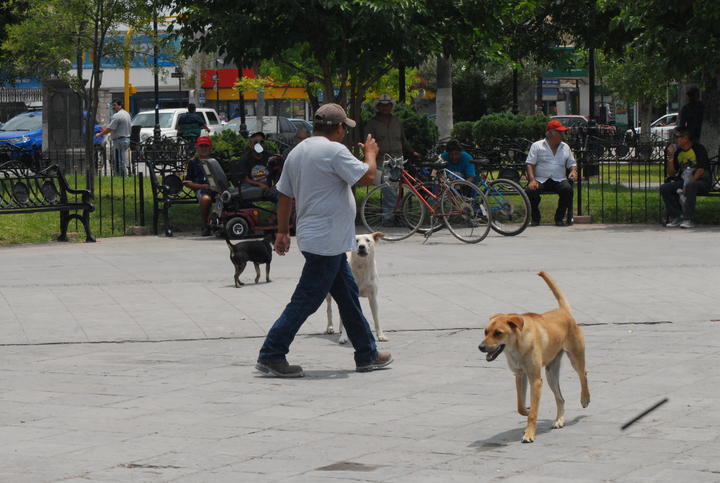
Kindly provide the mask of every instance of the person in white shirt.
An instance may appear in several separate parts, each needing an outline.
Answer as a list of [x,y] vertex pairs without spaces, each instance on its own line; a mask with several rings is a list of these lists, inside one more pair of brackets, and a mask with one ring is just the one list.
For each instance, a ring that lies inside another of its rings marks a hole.
[[305,261],[301,276],[289,303],[269,331],[257,359],[256,369],[265,374],[277,377],[302,377],[304,373],[301,367],[287,363],[286,355],[295,336],[307,318],[317,310],[329,292],[338,305],[341,319],[355,350],[354,358],[357,372],[367,372],[383,368],[392,362],[391,354],[378,351],[369,325],[363,314],[358,297],[358,288],[347,260],[346,252],[355,250],[355,227],[356,203],[351,188],[355,184],[366,186],[374,183],[377,169],[376,164],[378,145],[370,134],[360,146],[365,152],[365,162],[358,160],[341,142],[349,129],[357,124],[347,117],[343,108],[336,104],[325,104],[318,109],[314,117],[313,136],[301,142],[289,154],[277,185],[279,196],[277,211],[278,227],[274,248],[279,255],[285,255],[290,247],[289,222],[292,200],[296,202],[296,241]]
[[539,208],[541,193],[555,193],[559,195],[558,205],[554,218],[556,226],[567,226],[573,223],[572,215],[573,187],[570,181],[577,182],[577,165],[569,145],[563,141],[564,132],[568,130],[559,120],[551,120],[546,127],[546,138],[532,144],[526,161],[528,184],[526,190],[531,206],[531,226],[539,226],[541,217]]

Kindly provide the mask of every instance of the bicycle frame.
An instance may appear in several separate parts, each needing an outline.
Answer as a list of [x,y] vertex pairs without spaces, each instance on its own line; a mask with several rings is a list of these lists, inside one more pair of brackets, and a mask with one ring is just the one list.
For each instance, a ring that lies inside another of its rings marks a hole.
[[[436,194],[429,189],[421,182],[414,177],[405,169],[401,169],[400,173],[399,188],[400,192],[404,185],[417,196],[432,216],[441,217],[447,217],[456,214],[455,212],[438,212],[435,206],[438,200],[444,192],[449,192],[453,200],[453,205],[458,206],[457,199],[459,193],[451,187],[447,181],[447,176],[439,180],[440,192]],[[461,181],[467,181],[449,170],[443,168],[443,175],[449,174]],[[434,203],[429,204],[427,197],[431,198]],[[402,202],[402,196],[398,196],[398,202]]]

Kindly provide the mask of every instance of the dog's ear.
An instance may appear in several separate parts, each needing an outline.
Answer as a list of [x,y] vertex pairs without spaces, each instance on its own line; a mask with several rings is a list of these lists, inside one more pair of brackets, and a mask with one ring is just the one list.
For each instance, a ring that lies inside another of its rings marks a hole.
[[385,234],[381,232],[374,232],[372,235],[373,239],[377,242],[379,239],[384,238]]
[[514,330],[519,330],[520,332],[523,328],[524,324],[524,322],[521,316],[516,314],[512,314],[508,316],[507,323],[510,328]]

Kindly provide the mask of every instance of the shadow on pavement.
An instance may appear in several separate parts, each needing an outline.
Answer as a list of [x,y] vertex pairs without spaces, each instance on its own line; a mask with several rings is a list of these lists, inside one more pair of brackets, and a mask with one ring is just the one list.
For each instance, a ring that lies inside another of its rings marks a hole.
[[[514,429],[497,434],[485,440],[478,440],[467,446],[473,447],[480,451],[489,451],[506,446],[511,443],[520,443],[525,429],[525,424],[520,428]],[[536,435],[541,435],[549,432],[553,429],[551,427],[554,421],[545,419],[547,420],[538,420]],[[565,422],[565,427],[571,426],[588,416],[580,415],[571,420]]]

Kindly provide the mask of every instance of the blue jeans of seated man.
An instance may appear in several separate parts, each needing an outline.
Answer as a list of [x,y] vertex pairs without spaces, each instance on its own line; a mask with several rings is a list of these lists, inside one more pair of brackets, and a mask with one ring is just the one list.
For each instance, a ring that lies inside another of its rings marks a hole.
[[685,187],[685,192],[686,200],[683,207],[680,202],[677,190],[683,188],[684,182],[681,180],[674,180],[661,185],[660,192],[665,204],[666,211],[671,220],[682,216],[683,219],[689,220],[693,220],[697,194],[707,194],[712,186],[705,180],[691,181]]
[[306,261],[299,281],[289,303],[271,328],[260,351],[258,361],[273,362],[285,360],[289,347],[300,328],[309,316],[313,314],[325,300],[326,295],[330,293],[338,305],[340,316],[348,337],[356,351],[354,356],[356,364],[368,364],[377,354],[377,347],[369,324],[362,312],[358,296],[358,288],[352,273],[345,253],[333,256],[325,256],[302,252]]
[[113,172],[117,176],[127,177],[127,166],[126,153],[130,145],[130,138],[118,138],[113,140],[112,141],[112,150]]

